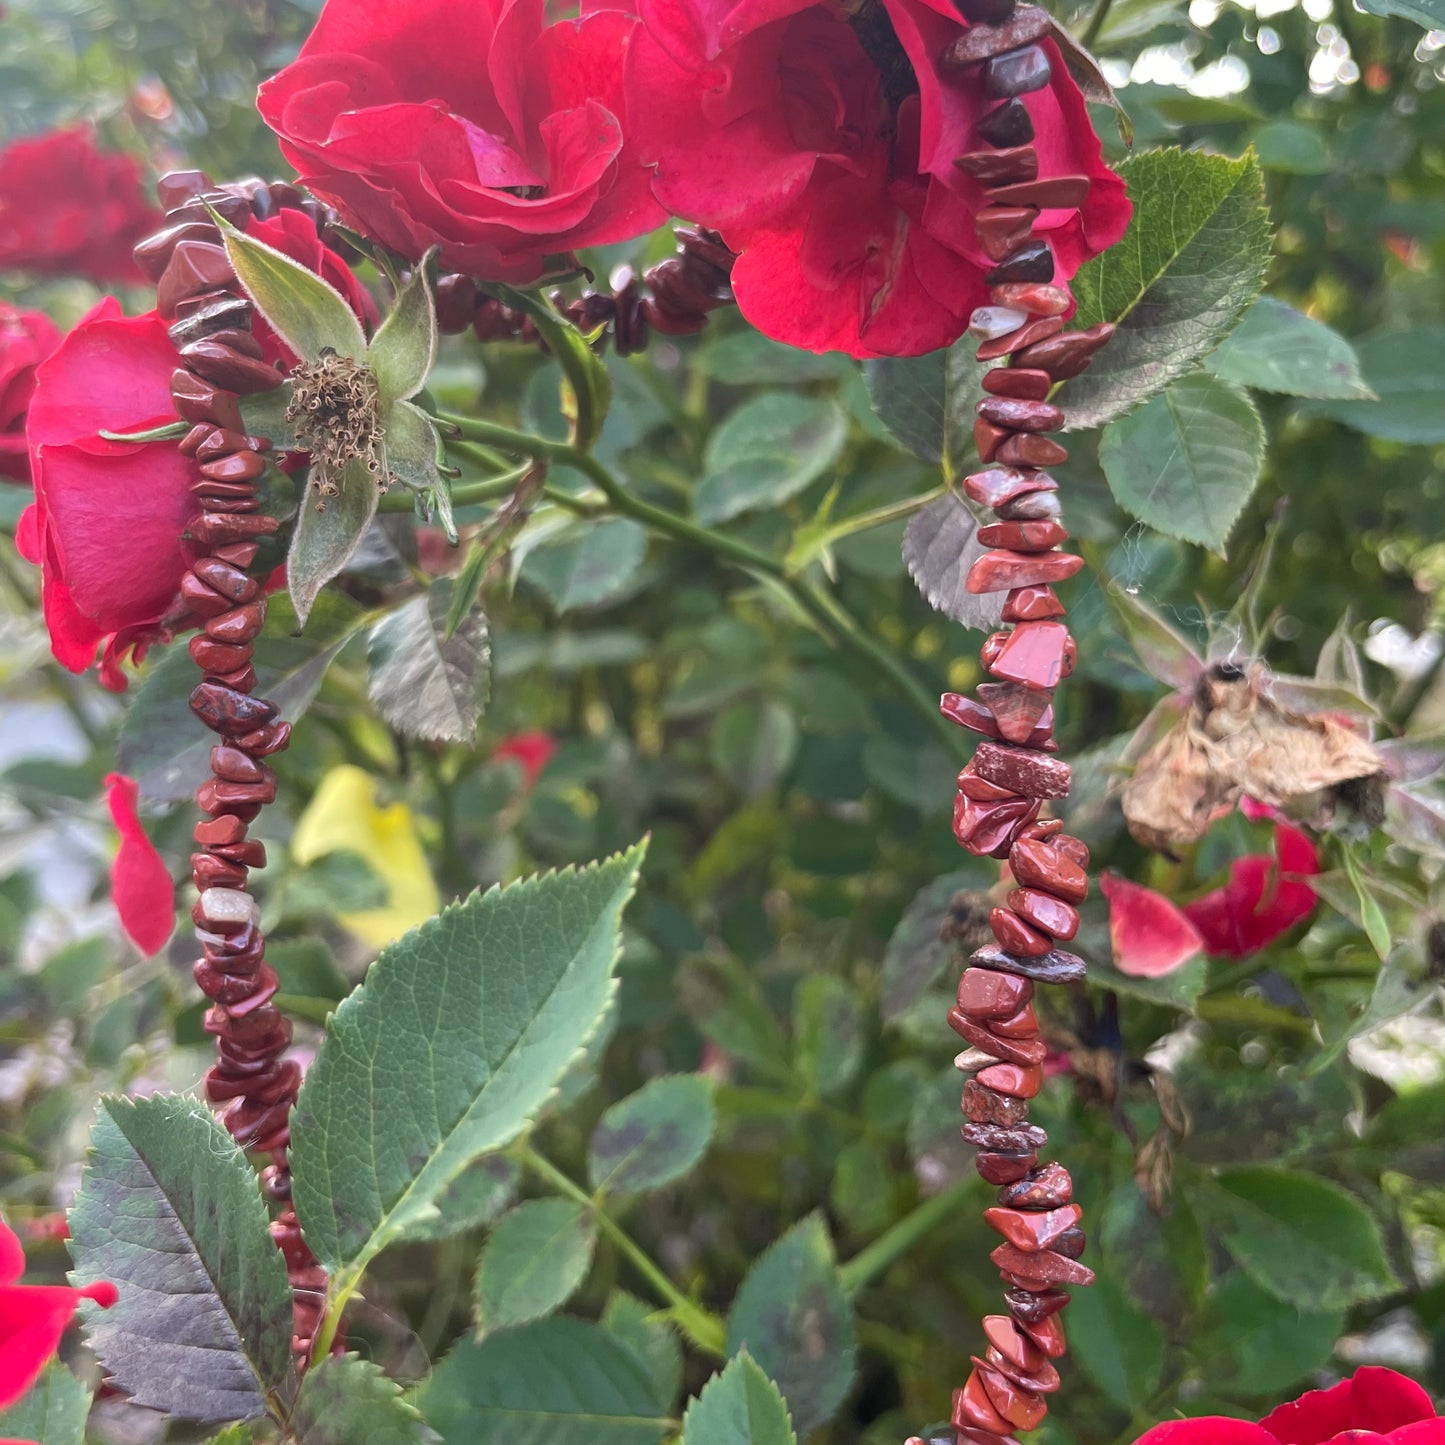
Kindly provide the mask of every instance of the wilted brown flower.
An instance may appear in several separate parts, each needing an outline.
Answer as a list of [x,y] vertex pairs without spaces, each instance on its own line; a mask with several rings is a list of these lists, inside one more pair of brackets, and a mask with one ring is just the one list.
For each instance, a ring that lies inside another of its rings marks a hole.
[[1257,662],[1247,672],[1228,664],[1215,667],[1200,678],[1190,707],[1181,720],[1140,759],[1122,791],[1122,807],[1131,834],[1143,844],[1164,851],[1199,840],[1214,819],[1232,810],[1245,795],[1318,828],[1331,819],[1339,792],[1346,784],[1377,779],[1383,785],[1386,770],[1380,756],[1369,742],[1329,713],[1301,714],[1287,710],[1271,698],[1269,669]]

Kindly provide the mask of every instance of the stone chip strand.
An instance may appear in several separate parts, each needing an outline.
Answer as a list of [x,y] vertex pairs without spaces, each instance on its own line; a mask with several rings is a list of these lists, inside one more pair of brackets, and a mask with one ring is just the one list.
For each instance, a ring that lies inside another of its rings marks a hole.
[[1007,860],[1015,886],[989,918],[995,942],[972,953],[947,1020],[968,1046],[955,1062],[969,1076],[962,1095],[963,1138],[977,1148],[977,1172],[1000,1192],[985,1217],[1003,1238],[991,1256],[1004,1281],[1007,1312],[984,1318],[985,1352],[955,1395],[951,1431],[926,1445],[998,1445],[1038,1426],[1061,1379],[1054,1363],[1066,1350],[1058,1313],[1070,1299],[1065,1287],[1089,1284],[1094,1273],[1079,1261],[1086,1242],[1068,1171],[1060,1163],[1039,1163],[1048,1136],[1028,1121],[1028,1101],[1041,1090],[1045,1049],[1033,1003],[1037,984],[1079,982],[1086,974],[1084,961],[1061,946],[1074,937],[1088,884],[1088,849],[1055,819],[1041,817],[1045,802],[1067,797],[1071,774],[1053,739],[1053,690],[1075,667],[1075,649],[1055,587],[1083,567],[1083,559],[1058,549],[1068,538],[1051,468],[1068,456],[1054,437],[1065,416],[1049,399],[1055,383],[1081,373],[1114,330],[1108,325],[1064,331],[1072,300],[1067,285],[1056,283],[1053,251],[1032,229],[1040,209],[1081,205],[1089,186],[1085,176],[1040,177],[1032,120],[1021,97],[1050,83],[1050,58],[1038,42],[1048,31],[1046,12],[1011,0],[959,0],[968,27],[945,51],[943,63],[971,77],[993,104],[977,127],[990,148],[959,157],[957,163],[986,193],[976,221],[979,242],[995,266],[986,274],[990,300],[970,318],[980,360],[1001,363],[985,375],[974,433],[982,467],[962,483],[971,502],[995,515],[977,534],[987,551],[974,562],[965,585],[975,594],[1005,592],[1004,628],[986,639],[981,658],[990,678],[970,697],[949,693],[941,699],[944,715],[984,738],[959,776],[953,828],[960,844],[973,854]]
[[136,262],[157,287],[157,308],[181,357],[170,386],[176,411],[192,428],[177,445],[194,463],[197,510],[186,531],[199,555],[181,582],[182,623],[199,627],[188,648],[203,677],[190,695],[191,710],[219,739],[210,754],[211,776],[195,794],[203,819],[194,827],[193,880],[199,895],[191,913],[204,952],[192,974],[210,1003],[203,1027],[217,1038],[217,1061],[205,1077],[204,1093],[242,1149],[271,1157],[261,1176],[266,1193],[281,1207],[270,1229],[285,1260],[293,1292],[293,1351],[303,1364],[309,1359],[327,1278],[305,1243],[291,1201],[289,1116],[302,1079],[299,1063],[287,1057],[293,1026],[274,1006],[278,977],[267,963],[257,904],[247,889],[249,870],[266,866],[265,845],[248,836],[251,823],[276,794],[276,775],[264,760],[286,748],[291,731],[274,704],[255,695],[254,642],[264,626],[267,604],[261,583],[249,573],[263,539],[278,531],[278,520],[262,511],[257,488],[268,464],[269,441],[246,434],[238,398],[280,386],[283,375],[267,362],[252,331],[253,309],[234,274],[210,209],[240,227],[283,209],[301,210],[324,232],[332,214],[290,184],[249,181],[218,188],[199,170],[163,176],[158,189],[166,226],[135,247]]
[[[639,278],[631,266],[620,266],[612,273],[607,290],[588,289],[572,301],[555,292],[551,297],[558,309],[586,334],[600,332],[623,357],[644,350],[653,331],[669,335],[693,334],[705,328],[711,312],[733,302],[730,279],[735,256],[714,230],[683,226],[674,230],[678,243],[675,254],[651,267]],[[513,339],[535,344],[540,338],[530,317],[484,295],[470,277],[450,273],[439,279],[437,293],[438,319],[441,331],[460,334],[470,326],[481,341]]]

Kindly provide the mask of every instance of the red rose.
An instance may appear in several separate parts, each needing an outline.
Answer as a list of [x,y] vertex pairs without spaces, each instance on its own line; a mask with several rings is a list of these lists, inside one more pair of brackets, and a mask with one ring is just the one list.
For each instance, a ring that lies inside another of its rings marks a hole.
[[62,1286],[25,1286],[18,1283],[26,1266],[19,1239],[0,1221],[0,1409],[8,1406],[24,1394],[56,1351],[67,1324],[82,1300],[89,1299],[108,1309],[119,1298],[115,1285],[101,1281],[79,1289]]
[[180,537],[196,506],[190,492],[193,465],[172,442],[126,443],[103,440],[101,430],[132,433],[176,422],[169,381],[180,360],[163,321],[154,313],[127,319],[115,298],[105,298],[65,339],[39,370],[27,427],[36,500],[21,519],[16,542],[25,558],[43,567],[43,607],[55,657],[71,671],[85,671],[102,646],[102,682],[118,690],[126,684],[117,664],[128,648],[141,655],[150,642],[166,634],[164,621],[175,603],[182,575],[195,554]]
[[621,72],[637,22],[617,10],[544,26],[544,0],[329,0],[296,61],[260,87],[259,109],[304,183],[358,229],[412,259],[440,244],[445,265],[491,279],[529,281],[544,273],[546,258],[585,246],[627,239],[653,228],[665,219],[627,134]]
[[1430,1397],[1419,1385],[1386,1368],[1364,1367],[1329,1390],[1308,1392],[1295,1402],[1281,1406],[1257,1424],[1223,1417],[1207,1417],[1164,1423],[1147,1432],[1135,1445],[1333,1445],[1445,1445],[1445,1420],[1438,1419]]
[[[1318,899],[1312,887],[1301,878],[1320,873],[1319,853],[1308,836],[1295,827],[1281,822],[1274,829],[1275,854],[1252,854],[1233,861],[1226,884],[1186,905],[1183,911],[1202,937],[1204,950],[1212,955],[1241,958],[1257,953],[1312,914]],[[1254,819],[1271,814],[1246,800],[1241,809]]]
[[134,244],[157,226],[161,216],[146,197],[140,164],[128,154],[98,151],[89,128],[78,126],[11,143],[0,155],[0,266],[52,275],[81,275],[101,282],[142,280],[131,254]]
[[35,367],[54,350],[61,334],[47,316],[40,312],[19,310],[0,301],[0,478],[23,483],[30,482],[30,470],[24,430],[26,413],[33,390]]
[[[636,145],[656,171],[655,192],[673,212],[718,229],[739,256],[731,281],[741,310],[757,328],[791,345],[863,356],[920,354],[950,344],[963,333],[972,309],[988,300],[983,274],[993,266],[977,241],[971,219],[983,203],[980,185],[953,163],[960,155],[987,148],[976,128],[988,108],[975,70],[948,70],[938,60],[948,42],[968,29],[949,0],[888,0],[856,11],[852,24],[839,9],[802,0],[760,0],[734,7],[728,0],[640,0],[644,28],[629,51],[627,79]],[[1041,179],[1082,173],[1093,182],[1083,207],[1042,211],[1034,230],[1054,245],[1058,281],[1123,235],[1130,211],[1122,183],[1105,165],[1083,101],[1052,40],[1042,40],[1053,72],[1049,86],[1022,97],[1033,124]]]
[[[101,431],[132,434],[177,422],[169,381],[182,361],[157,313],[126,319],[114,298],[105,298],[37,370],[27,429],[36,500],[22,517],[16,541],[24,557],[43,568],[42,600],[54,656],[73,672],[86,671],[101,648],[101,682],[119,691],[127,685],[119,664],[129,650],[138,661],[152,642],[169,637],[182,620],[177,609],[179,583],[197,552],[181,535],[197,508],[190,492],[194,463],[171,442],[130,443],[104,440]],[[299,213],[284,211],[269,220],[250,222],[248,232],[320,273],[338,287],[364,319],[375,319],[374,303],[344,263],[318,240],[313,224]],[[255,330],[270,360],[286,365],[292,358],[258,317]]]
[[512,760],[517,762],[523,771],[525,783],[528,788],[534,786],[542,772],[557,750],[557,741],[551,734],[544,731],[533,731],[512,735],[499,742],[492,752],[493,760]]

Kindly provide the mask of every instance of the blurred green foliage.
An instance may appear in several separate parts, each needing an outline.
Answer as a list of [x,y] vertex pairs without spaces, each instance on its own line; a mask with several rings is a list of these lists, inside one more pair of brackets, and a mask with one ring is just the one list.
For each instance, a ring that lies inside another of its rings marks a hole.
[[[1212,656],[1258,652],[1280,673],[1342,680],[1371,697],[1417,784],[1417,807],[1323,845],[1322,905],[1307,928],[1243,962],[1215,960],[1158,984],[1123,977],[1047,1003],[1046,1029],[1071,1065],[1037,1101],[1054,1153],[1074,1171],[1101,1284],[1074,1297],[1068,1378],[1040,1445],[1111,1445],[1176,1412],[1251,1414],[1358,1360],[1395,1362],[1445,1391],[1445,1044],[1435,983],[1445,965],[1438,791],[1445,631],[1445,42],[1408,20],[1310,4],[1261,15],[1233,3],[1114,0],[1097,32],[1143,149],[1165,144],[1259,159],[1275,238],[1265,305],[1206,366],[1261,416],[1268,449],[1221,555],[1145,528],[1115,501],[1096,432],[1079,434],[1063,477],[1069,521],[1091,566],[1070,591],[1080,668],[1060,695],[1058,740],[1075,767],[1074,817],[1097,861],[1184,901],[1218,884],[1233,857],[1267,847],[1267,830],[1230,818],[1179,860],[1150,855],[1129,839],[1106,786],[1128,739],[1161,695],[1122,629],[1110,592],[1139,597]],[[577,520],[585,477],[561,466],[480,586],[492,647],[491,695],[476,748],[418,743],[391,730],[367,706],[366,629],[464,556],[393,515],[321,624],[298,641],[273,617],[275,666],[319,690],[279,767],[281,800],[262,825],[273,865],[257,879],[285,995],[307,1038],[364,969],[370,951],[333,914],[376,907],[387,874],[368,844],[288,870],[289,839],[321,779],[343,763],[372,775],[382,804],[404,802],[442,895],[615,851],[653,835],[640,895],[630,909],[617,1005],[530,1142],[586,1198],[620,1110],[643,1112],[647,1080],[704,1071],[717,1085],[680,1100],[684,1163],[653,1193],[600,1206],[685,1294],[736,1330],[755,1315],[787,1334],[800,1277],[814,1286],[816,1359],[793,1376],[749,1342],[818,1445],[890,1445],[944,1415],[995,1298],[982,1187],[966,1169],[944,1011],[952,960],[937,927],[956,893],[974,910],[997,874],[958,852],[947,825],[957,761],[888,675],[817,626],[778,583],[625,519]],[[19,723],[0,737],[0,1191],[11,1220],[38,1222],[72,1190],[98,1089],[195,1085],[208,1055],[182,937],[148,963],[119,947],[104,907],[99,779],[112,766],[123,706],[47,663],[31,571],[1,542],[0,691]],[[608,363],[615,398],[596,451],[632,493],[796,565],[898,660],[926,695],[973,685],[977,639],[927,606],[899,556],[907,518],[939,492],[938,468],[897,445],[852,362],[786,353],[724,313],[701,335]],[[495,1158],[454,1185],[453,1231],[403,1245],[373,1267],[352,1334],[402,1379],[461,1341],[431,1390],[484,1402],[527,1361],[586,1357],[603,1373],[647,1357],[652,1381],[628,1376],[661,1432],[681,1388],[695,1393],[718,1362],[656,1321],[647,1277],[576,1199],[555,1218],[520,1213],[560,1188],[543,1169]],[[274,0],[24,1],[0,23],[0,138],[87,116],[153,166],[202,165],[218,178],[279,169],[252,103],[256,81],[295,52],[308,9]],[[446,407],[562,437],[556,368],[534,349],[448,340],[429,388]],[[148,766],[195,739],[166,733],[167,650],[156,650],[128,728]],[[1373,399],[1292,394],[1278,381],[1310,358],[1357,363]],[[486,1243],[496,1218],[501,1239],[567,1242],[554,1276],[515,1282]],[[179,875],[190,844],[186,788],[155,785],[150,826]],[[558,741],[534,786],[494,745],[530,730]],[[474,1319],[544,1314],[567,1307],[602,1326],[546,1318],[479,1340]],[[1108,960],[1106,914],[1097,898],[1086,909],[1083,952]],[[103,1401],[91,1418],[96,1440],[122,1439],[125,1406]],[[667,249],[659,238],[597,259],[597,269]],[[38,1242],[34,1268],[59,1277],[64,1250]],[[1383,966],[1365,930],[1374,909],[1390,935]],[[486,459],[458,453],[464,483],[491,474]],[[493,510],[475,503],[457,514],[472,536]],[[1298,310],[1338,333],[1300,339]]]

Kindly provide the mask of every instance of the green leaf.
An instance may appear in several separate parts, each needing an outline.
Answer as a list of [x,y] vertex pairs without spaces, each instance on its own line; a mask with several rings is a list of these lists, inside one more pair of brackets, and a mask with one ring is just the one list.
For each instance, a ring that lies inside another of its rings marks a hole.
[[238,1423],[229,1426],[209,1439],[205,1445],[254,1445],[254,1435],[248,1426],[244,1423]]
[[590,1211],[569,1199],[526,1200],[501,1218],[494,1227],[481,1257],[475,1288],[476,1315],[479,1332],[486,1333],[540,1318],[559,1308],[582,1283],[591,1267],[597,1232]]
[[368,636],[368,693],[385,720],[405,736],[434,741],[472,741],[486,701],[490,677],[490,655],[487,618],[479,611],[470,612],[448,641],[443,639],[452,598],[453,580],[443,577],[377,622]]
[[1251,1166],[1224,1172],[1215,1181],[1201,1180],[1190,1186],[1191,1204],[1246,1274],[1273,1297],[1307,1312],[1327,1312],[1383,1296],[1398,1285],[1385,1255],[1378,1225],[1357,1201],[1335,1184],[1304,1173]]
[[1359,0],[1360,8],[1369,13],[1381,16],[1400,16],[1417,24],[1427,30],[1445,29],[1445,0]]
[[1158,1388],[1164,1364],[1165,1337],[1155,1324],[1127,1298],[1115,1280],[1102,1274],[1090,1288],[1073,1292],[1069,1324],[1070,1348],[1081,1369],[1112,1402],[1129,1412],[1141,1409]]
[[[122,720],[117,748],[118,765],[126,774],[137,778],[143,797],[160,801],[188,800],[210,774],[209,758],[214,736],[198,729],[188,699],[198,680],[198,671],[185,645],[175,645],[147,672]],[[276,703],[280,715],[293,723],[308,711],[332,662],[365,620],[365,614],[347,598],[328,594],[319,601],[306,634],[296,637],[294,613],[285,597],[269,598],[267,625],[255,642],[253,664],[257,674],[256,694]]]
[[924,460],[942,465],[946,477],[952,478],[962,471],[964,462],[976,454],[973,433],[976,402],[987,365],[976,360],[977,342],[966,336],[949,348],[917,357],[889,358],[864,362],[863,371],[872,405],[880,421],[903,446]]
[[360,322],[342,294],[327,281],[289,257],[217,217],[229,259],[245,291],[267,322],[293,352],[307,362],[316,362],[327,349],[357,361],[365,360],[367,344]]
[[89,1157],[69,1223],[77,1283],[111,1280],[120,1290],[117,1304],[92,1318],[90,1341],[110,1374],[135,1403],[191,1420],[226,1421],[256,1417],[294,1388],[291,1361],[292,1303],[285,1267],[269,1233],[268,1218],[251,1168],[231,1138],[197,1099],[158,1095],[136,1101],[106,1095],[100,1103]]
[[838,352],[810,353],[774,341],[751,328],[720,336],[713,335],[714,327],[709,326],[705,344],[695,357],[694,366],[703,374],[730,385],[751,387],[774,384],[794,385],[814,382],[843,380],[853,374],[853,362]]
[[1279,120],[1259,127],[1253,133],[1253,146],[1262,168],[1290,174],[1316,175],[1328,173],[1331,166],[1329,147],[1319,129],[1293,120]]
[[381,324],[367,349],[366,360],[376,375],[384,417],[394,403],[415,396],[422,388],[435,361],[437,342],[437,322],[428,274],[428,263],[424,260],[415,266],[408,280],[397,295],[393,308]]
[[1083,327],[1107,320],[1120,329],[1084,374],[1064,384],[1060,400],[1074,429],[1098,426],[1133,409],[1185,373],[1219,344],[1260,290],[1271,249],[1271,233],[1264,202],[1262,174],[1252,152],[1238,160],[1168,147],[1131,156],[1119,165],[1135,209],[1124,240],[1080,268],[1072,284],[1079,305],[1074,324]]
[[86,1423],[91,1404],[91,1394],[59,1360],[52,1360],[24,1395],[0,1413],[0,1439],[31,1442],[35,1445],[83,1445]]
[[377,511],[380,493],[377,482],[360,460],[348,462],[336,496],[320,499],[309,485],[302,500],[287,559],[288,592],[300,624],[304,627],[320,590],[346,567],[356,552]]
[[596,355],[578,329],[539,297],[501,284],[493,284],[486,288],[505,304],[530,316],[563,373],[562,410],[569,423],[571,441],[581,450],[590,450],[600,435],[612,398],[612,380],[604,362]]
[[469,896],[387,948],[372,966],[364,983],[339,1007],[305,1080],[292,1122],[293,1196],[312,1250],[327,1268],[355,1278],[371,1258],[420,1219],[432,1218],[443,1189],[470,1161],[509,1142],[526,1126],[598,1023],[611,997],[622,910],[634,888],[645,848],[640,845],[603,863],[541,876]]
[[1356,348],[1364,380],[1378,400],[1320,402],[1308,408],[1314,414],[1329,417],[1367,435],[1380,439],[1415,444],[1434,444],[1445,441],[1445,372],[1439,364],[1445,349],[1445,326],[1426,325],[1405,329],[1377,332],[1359,341]]
[[1198,682],[1205,669],[1204,660],[1197,645],[1174,628],[1137,590],[1122,586],[1108,588],[1107,596],[1121,629],[1144,670],[1157,680],[1178,691],[1191,691]]
[[520,577],[543,592],[559,615],[578,608],[596,607],[624,593],[642,564],[647,548],[647,532],[640,524],[626,517],[570,524],[554,536],[527,552],[520,569]]
[[717,719],[712,732],[712,759],[719,772],[749,798],[761,797],[775,787],[791,765],[797,751],[799,736],[797,724],[788,706],[774,698],[758,702],[742,702],[730,706]]
[[1359,903],[1362,927],[1372,947],[1382,962],[1387,959],[1392,949],[1390,927],[1383,911],[1361,870],[1354,849],[1347,845],[1341,849],[1346,875]]
[[953,946],[940,936],[950,913],[955,895],[964,891],[984,892],[995,882],[982,862],[939,877],[920,890],[911,901],[889,939],[882,961],[882,1012],[885,1019],[894,1020],[906,1013],[938,978],[953,956]]
[[442,1240],[487,1224],[502,1214],[515,1199],[520,1175],[520,1167],[506,1155],[487,1155],[470,1165],[452,1179],[437,1199],[435,1216],[413,1221],[401,1238],[408,1242]]
[[400,1387],[375,1365],[354,1355],[328,1357],[305,1374],[290,1425],[289,1437],[301,1445],[431,1445],[437,1438],[414,1406],[403,1398]]
[[793,1012],[796,1070],[813,1095],[826,1098],[843,1090],[854,1080],[863,1062],[866,1045],[863,1014],[853,990],[838,977],[819,973],[803,978],[795,992]]
[[945,424],[946,352],[937,350],[918,357],[884,358],[863,362],[863,373],[874,412],[896,440],[910,452],[927,462],[940,465],[944,456]]
[[840,409],[831,402],[777,391],[756,397],[735,410],[712,432],[705,451],[703,475],[694,495],[694,511],[699,521],[710,526],[754,509],[776,505],[799,493],[838,461],[846,439],[846,421]]
[[963,626],[987,632],[999,626],[1003,604],[998,594],[974,594],[967,591],[966,580],[973,563],[987,550],[977,540],[977,520],[965,501],[950,490],[926,504],[908,521],[901,554],[911,577],[930,607]]
[[1344,1325],[1343,1309],[1309,1314],[1274,1298],[1243,1274],[1235,1273],[1218,1280],[1210,1300],[1219,1324],[1200,1338],[1197,1352],[1208,1364],[1209,1377],[1245,1394],[1278,1394],[1329,1362]]
[[683,1365],[683,1353],[676,1331],[665,1316],[625,1291],[616,1291],[609,1299],[602,1316],[602,1326],[630,1349],[647,1366],[653,1381],[655,1402],[664,1413],[670,1412],[681,1385]]
[[709,1382],[689,1407],[684,1420],[683,1445],[796,1445],[788,1409],[777,1388],[747,1352],[743,1351]]
[[438,1366],[419,1397],[422,1411],[448,1445],[476,1445],[485,1440],[509,1445],[657,1445],[671,1424],[655,1398],[655,1384],[646,1364],[612,1332],[588,1322],[558,1316],[478,1339],[464,1337]]
[[1313,398],[1369,398],[1371,394],[1360,373],[1359,362],[1351,345],[1331,328],[1273,297],[1262,296],[1251,306],[1236,329],[1204,363],[1217,376],[1240,385],[1268,391]]
[[953,804],[958,761],[934,742],[922,742],[890,732],[879,732],[869,736],[863,750],[863,771],[869,783],[897,801],[926,814],[940,816],[947,815]]
[[750,1269],[738,1293],[728,1320],[728,1351],[733,1355],[746,1348],[781,1390],[790,1407],[796,1428],[805,1435],[831,1418],[852,1386],[856,1367],[856,1341],[851,1310],[834,1257],[832,1244],[822,1219],[814,1214],[797,1223],[764,1253]]
[[1120,507],[1157,530],[1224,555],[1228,534],[1258,483],[1264,455],[1264,431],[1250,398],[1230,384],[1200,372],[1179,379],[1137,411],[1110,424],[1101,439],[1099,461]]
[[592,1135],[588,1155],[589,1178],[594,1190],[612,1193],[636,1193],[658,1188],[685,1175],[703,1158],[717,1122],[711,1081],[699,1075],[672,1075],[658,1078],[606,1110]]

